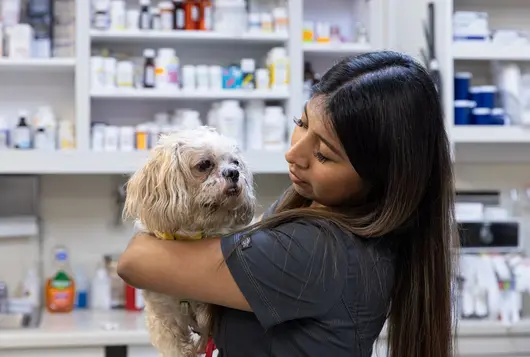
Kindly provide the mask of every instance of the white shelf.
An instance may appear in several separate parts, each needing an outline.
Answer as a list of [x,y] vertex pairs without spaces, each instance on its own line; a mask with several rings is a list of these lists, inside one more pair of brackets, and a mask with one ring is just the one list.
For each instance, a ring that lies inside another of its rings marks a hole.
[[530,127],[510,126],[456,126],[451,129],[451,138],[456,144],[461,143],[501,143],[524,144],[530,144]]
[[249,91],[233,89],[235,90],[205,91],[203,92],[199,91],[187,92],[182,90],[176,91],[162,91],[154,89],[121,89],[102,90],[92,90],[91,97],[95,99],[129,99],[133,100],[140,99],[147,99],[198,100],[219,100],[226,99],[249,100],[253,99],[270,100],[285,100],[289,98],[289,93],[286,91],[261,91],[257,90]]
[[176,31],[130,30],[113,30],[106,31],[90,30],[90,35],[92,42],[99,43],[119,42],[123,43],[127,42],[131,43],[146,42],[180,42],[185,41],[207,43],[232,42],[240,42],[250,44],[262,43],[269,44],[284,44],[288,39],[288,34],[272,33],[256,33],[228,34],[205,31]]
[[69,71],[73,73],[75,68],[75,59],[71,58],[26,58],[28,59],[20,58],[4,58],[0,58],[0,71]]
[[454,42],[452,48],[453,58],[456,60],[481,60],[488,61],[492,60],[507,61],[511,60],[518,61],[530,61],[530,45],[510,46],[495,44],[487,42],[481,42],[461,41],[459,42]]
[[349,55],[360,54],[372,51],[372,47],[368,44],[350,43],[303,43],[302,47],[304,52],[308,54],[333,55]]
[[[69,151],[53,151],[55,152],[6,150],[0,152],[0,174],[127,174],[132,173],[143,165],[148,156],[148,152],[113,152]],[[254,173],[287,173],[288,168],[284,158],[284,152],[250,152],[243,154]]]
[[0,217],[0,239],[3,238],[30,237],[38,235],[38,226],[36,217],[28,216],[19,216],[15,217]]

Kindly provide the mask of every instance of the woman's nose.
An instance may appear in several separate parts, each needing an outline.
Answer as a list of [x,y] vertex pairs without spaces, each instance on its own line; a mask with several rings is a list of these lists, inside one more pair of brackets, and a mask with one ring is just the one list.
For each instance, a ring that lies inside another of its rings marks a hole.
[[286,152],[285,157],[286,160],[289,164],[298,166],[302,169],[308,168],[309,164],[310,153],[311,149],[306,144],[302,135],[301,135],[295,130],[292,136],[290,149]]

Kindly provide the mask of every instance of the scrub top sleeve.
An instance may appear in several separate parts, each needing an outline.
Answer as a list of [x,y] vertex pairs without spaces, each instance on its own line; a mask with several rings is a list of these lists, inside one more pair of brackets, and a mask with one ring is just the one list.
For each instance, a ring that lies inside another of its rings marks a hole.
[[343,243],[334,244],[331,237],[326,237],[319,227],[311,223],[302,221],[283,224],[273,229],[266,229],[247,234],[243,233],[223,238],[221,242],[222,251],[231,274],[260,322],[265,329],[290,320],[322,316],[339,300],[346,279],[347,261]]

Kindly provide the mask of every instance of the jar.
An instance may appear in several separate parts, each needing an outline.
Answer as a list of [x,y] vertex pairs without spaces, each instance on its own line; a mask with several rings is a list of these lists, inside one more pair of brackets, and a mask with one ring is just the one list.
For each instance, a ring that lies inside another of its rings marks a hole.
[[283,7],[274,8],[273,13],[274,32],[279,33],[287,33],[288,31],[288,18],[287,9]]
[[117,65],[117,74],[116,79],[117,87],[122,88],[132,88],[134,83],[134,64],[130,61],[120,61]]
[[204,65],[200,65],[196,66],[196,82],[197,88],[198,90],[207,91],[209,88],[209,71],[208,66]]
[[248,18],[248,31],[252,33],[260,33],[261,31],[261,25],[260,14],[258,13],[249,13]]
[[136,127],[136,135],[135,139],[136,147],[137,150],[148,150],[149,148],[149,144],[150,130],[149,126],[144,124],[141,124]]
[[110,26],[112,30],[125,30],[126,26],[126,5],[124,0],[112,0],[110,4]]
[[174,49],[168,48],[162,48],[158,50],[158,55],[155,62],[156,65],[155,74],[156,89],[168,90],[166,89],[174,90],[178,89],[179,83],[179,61],[177,57]]
[[183,90],[187,90],[191,91],[195,90],[197,86],[196,81],[196,70],[195,66],[191,65],[185,65],[182,69],[182,86]]
[[256,70],[256,89],[259,90],[268,90],[270,87],[270,77],[269,70],[264,68],[261,68]]
[[60,149],[75,149],[75,138],[74,123],[69,120],[61,120],[59,123],[59,145]]
[[174,15],[173,11],[174,7],[171,1],[163,1],[158,4],[158,5],[160,12],[160,16],[161,30],[168,31],[169,31],[173,30],[174,24]]
[[262,13],[260,17],[261,23],[261,31],[267,33],[273,32],[274,26],[273,18],[271,14],[269,13]]

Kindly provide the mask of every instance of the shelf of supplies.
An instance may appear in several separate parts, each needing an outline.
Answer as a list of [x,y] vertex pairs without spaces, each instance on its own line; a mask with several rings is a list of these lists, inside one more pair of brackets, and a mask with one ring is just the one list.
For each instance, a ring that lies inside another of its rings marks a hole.
[[511,60],[516,61],[530,61],[530,45],[504,45],[487,42],[458,41],[460,42],[454,42],[452,46],[453,58],[456,60],[483,60],[487,61],[492,60],[507,61]]
[[166,99],[177,100],[221,100],[225,99],[246,100],[256,99],[267,100],[285,100],[289,98],[288,91],[256,90],[249,91],[233,89],[235,90],[189,91],[189,92],[181,90],[177,91],[162,91],[154,89],[118,89],[112,89],[92,90],[91,97],[95,99],[158,99],[162,100]]
[[305,53],[325,55],[347,55],[360,54],[372,51],[372,47],[368,44],[354,43],[303,43],[303,50]]
[[29,71],[71,71],[73,74],[75,67],[75,59],[71,58],[0,58],[0,71],[16,71],[20,70]]
[[[148,152],[103,152],[81,151],[31,151],[4,150],[0,152],[0,174],[47,174],[51,175],[60,174],[130,174],[137,170],[147,160]],[[285,161],[283,152],[250,152],[244,154],[249,166],[256,174],[279,173],[287,173],[287,165]]]
[[512,126],[456,126],[451,129],[451,138],[456,144],[461,143],[465,144],[470,143],[502,143],[525,144],[530,144],[530,127]]
[[32,237],[38,234],[38,225],[36,217],[30,216],[18,216],[14,217],[0,217],[0,238]]
[[288,39],[288,34],[282,33],[253,33],[231,34],[221,33],[209,31],[168,31],[146,30],[91,30],[90,35],[92,42],[102,43],[117,42],[123,43],[128,42],[130,43],[147,42],[151,43],[156,42],[181,42],[185,41],[190,42],[194,42],[199,41],[203,43],[228,42],[233,42],[251,44],[257,44],[261,43],[272,44],[284,44]]

